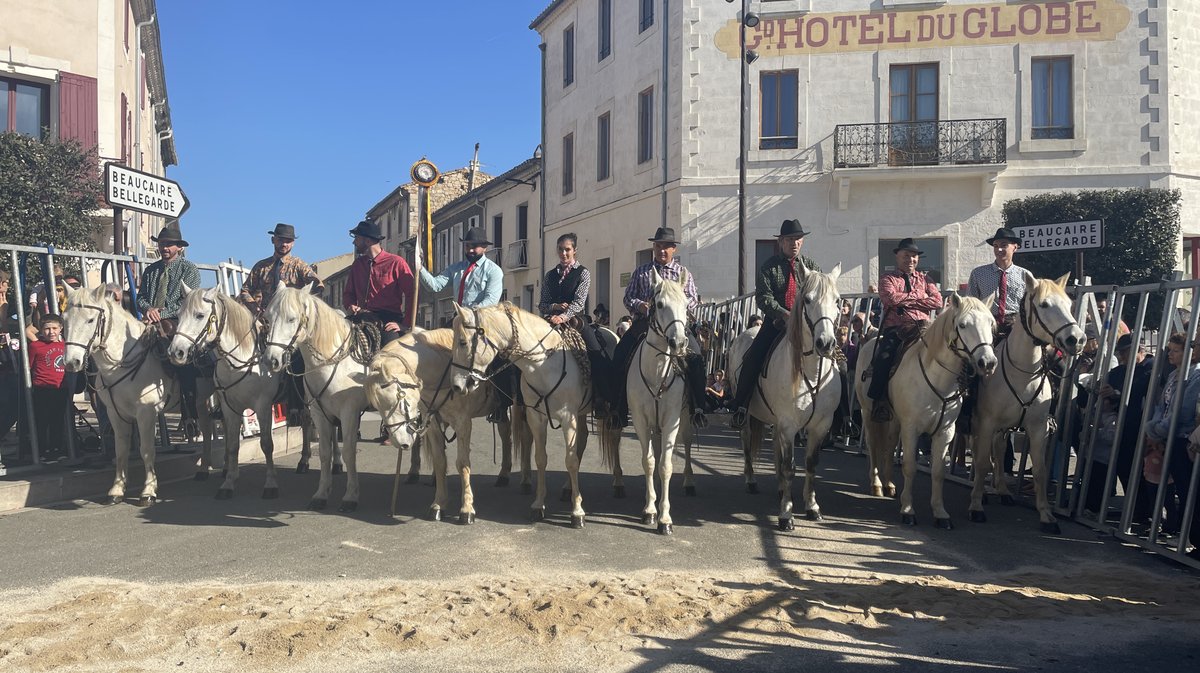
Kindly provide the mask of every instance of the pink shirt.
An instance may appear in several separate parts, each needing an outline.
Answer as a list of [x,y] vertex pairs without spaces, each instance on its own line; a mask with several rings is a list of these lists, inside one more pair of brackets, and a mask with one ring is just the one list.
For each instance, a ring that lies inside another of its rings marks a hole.
[[942,308],[943,302],[941,295],[936,286],[928,281],[924,272],[916,271],[910,275],[909,287],[906,287],[905,275],[896,269],[880,277],[879,290],[883,313],[881,329],[911,325],[915,322],[929,321],[931,311]]

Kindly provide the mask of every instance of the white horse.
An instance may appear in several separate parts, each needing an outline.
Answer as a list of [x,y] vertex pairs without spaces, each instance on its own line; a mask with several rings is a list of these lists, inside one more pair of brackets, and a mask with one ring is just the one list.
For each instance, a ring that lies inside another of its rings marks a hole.
[[[818,521],[822,518],[815,494],[816,471],[820,449],[828,434],[842,394],[840,377],[833,356],[837,347],[836,328],[840,313],[836,282],[840,274],[840,263],[827,274],[808,270],[802,263],[795,266],[797,289],[795,304],[788,323],[786,338],[772,351],[766,362],[766,378],[759,377],[748,410],[750,418],[741,432],[747,489],[756,492],[753,466],[764,424],[774,424],[776,469],[780,499],[779,530],[794,530],[791,482],[794,475],[794,442],[798,432],[807,431],[804,490],[805,514],[809,520]],[[735,339],[730,356],[730,368],[736,380],[753,335],[742,334]]]
[[[440,520],[447,505],[446,472],[446,428],[453,430],[457,448],[456,468],[462,479],[462,499],[458,517],[459,523],[470,524],[476,520],[470,458],[473,419],[486,416],[492,408],[494,395],[498,394],[494,386],[484,386],[464,395],[454,393],[449,385],[453,347],[453,333],[449,328],[411,333],[393,342],[376,354],[370,365],[366,385],[367,399],[380,412],[382,424],[397,448],[408,451],[423,436],[423,445],[430,454],[435,482],[435,496],[430,512],[433,520]],[[498,423],[508,470],[511,469],[512,428],[524,415],[514,413],[512,423]],[[497,480],[498,487],[507,484],[507,470],[503,469]]]
[[[67,287],[68,299],[65,314],[65,369],[74,372],[83,372],[87,357],[91,357],[97,367],[96,388],[98,395],[107,408],[114,433],[116,452],[116,468],[114,482],[108,492],[107,505],[123,501],[126,489],[130,448],[135,423],[139,431],[140,452],[145,470],[145,481],[138,505],[147,506],[157,501],[157,488],[155,430],[159,413],[180,407],[181,399],[178,382],[167,373],[155,350],[155,336],[148,327],[106,296],[103,287],[87,290],[73,290]],[[212,424],[207,413],[199,413],[197,421],[203,436],[202,460],[207,462],[212,442]],[[201,379],[198,383],[197,400],[207,399],[212,389]]]
[[1078,355],[1087,339],[1072,315],[1072,302],[1064,290],[1070,274],[1064,275],[1055,281],[1035,278],[1027,272],[1025,276],[1026,294],[1021,302],[1019,317],[1011,333],[999,347],[999,376],[992,376],[981,382],[973,421],[974,479],[969,516],[972,522],[986,522],[983,506],[985,482],[989,470],[993,471],[995,488],[1003,504],[1012,504],[1012,499],[1001,469],[1005,442],[995,440],[1006,437],[1006,428],[1026,428],[1037,507],[1043,532],[1057,534],[1061,532],[1052,512],[1046,493],[1045,454],[1052,421],[1050,410],[1054,391],[1044,353],[1044,346],[1051,345],[1069,355]]
[[[486,369],[497,356],[506,358],[522,372],[521,383],[527,414],[527,422],[533,436],[538,474],[535,499],[530,513],[536,521],[545,517],[545,483],[547,423],[557,423],[563,433],[566,449],[566,464],[572,496],[571,522],[573,527],[582,528],[585,516],[578,479],[580,457],[586,444],[586,417],[592,403],[592,393],[572,352],[565,348],[560,333],[541,318],[508,303],[495,306],[473,309],[456,305],[456,316],[453,322],[454,340],[452,386],[461,393],[470,392],[486,380]],[[602,424],[601,433],[614,432]]]
[[[625,383],[633,424],[641,444],[642,461],[645,477],[645,503],[641,523],[650,526],[657,524],[658,533],[669,535],[673,533],[673,521],[670,511],[669,486],[674,467],[673,462],[674,448],[687,412],[686,405],[687,386],[685,357],[688,348],[687,319],[688,300],[683,290],[687,275],[678,281],[663,280],[657,273],[651,273],[650,327],[645,338],[637,347]],[[602,441],[602,448],[610,463],[615,463],[619,452],[619,434],[612,442]]]
[[916,471],[917,440],[922,433],[931,437],[931,503],[937,528],[952,529],[952,523],[943,503],[943,488],[946,450],[954,435],[954,425],[962,405],[963,386],[960,380],[965,365],[971,372],[985,377],[994,372],[998,362],[991,342],[997,325],[990,309],[991,303],[952,294],[946,306],[925,333],[904,354],[898,367],[889,382],[889,396],[894,412],[892,421],[879,423],[871,420],[874,401],[867,395],[871,377],[866,375],[873,359],[877,338],[865,341],[859,353],[856,389],[864,420],[864,436],[868,444],[870,460],[869,479],[874,495],[895,494],[895,488],[891,481],[892,458],[898,438],[902,447],[904,484],[901,494],[902,523],[915,526],[916,519],[912,503],[912,489]]
[[[267,472],[262,497],[268,499],[278,498],[278,485],[273,457],[272,406],[279,391],[280,375],[267,371],[262,367],[258,345],[256,324],[250,311],[234,299],[215,289],[193,290],[184,286],[185,299],[178,316],[178,326],[168,348],[168,354],[173,363],[181,366],[201,352],[213,347],[219,356],[214,377],[216,390],[221,400],[226,455],[225,478],[216,495],[217,499],[232,499],[239,473],[239,452],[243,412],[247,409],[253,410],[261,424],[259,443],[265,457]],[[208,479],[207,455],[196,475],[197,480]]]
[[344,443],[343,457],[347,475],[346,491],[339,509],[343,512],[355,512],[359,499],[359,482],[356,460],[357,439],[361,413],[368,408],[364,386],[366,375],[365,353],[360,353],[353,326],[339,313],[323,301],[308,292],[292,288],[281,288],[275,295],[263,316],[267,325],[266,340],[262,360],[268,371],[279,372],[289,363],[292,349],[300,348],[305,363],[304,384],[308,394],[309,413],[317,426],[321,471],[319,485],[309,507],[322,511],[327,505],[332,486],[335,423],[339,423]]

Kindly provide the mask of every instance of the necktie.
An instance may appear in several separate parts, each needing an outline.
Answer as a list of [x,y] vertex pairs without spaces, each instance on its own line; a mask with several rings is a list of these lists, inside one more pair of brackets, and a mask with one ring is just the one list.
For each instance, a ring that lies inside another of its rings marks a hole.
[[462,305],[466,283],[468,277],[476,266],[476,263],[472,262],[466,269],[461,279],[458,294],[458,303]]
[[784,304],[785,309],[791,310],[794,304],[796,293],[796,281],[795,274],[791,268],[790,263],[787,274],[788,282],[785,293]]
[[282,260],[281,258],[277,258],[272,267],[270,274],[270,291],[273,295],[278,289]]
[[163,271],[158,280],[152,304],[152,308],[165,308],[166,295],[169,281],[170,268],[170,264],[164,264]]
[[1000,276],[998,292],[997,313],[998,318],[1002,320],[1006,314],[1007,292],[1007,271],[1002,271]]
[[905,285],[905,293],[912,293],[912,279],[910,275],[906,274],[904,275]]
[[564,281],[571,269],[571,267],[565,265],[561,267],[561,272],[560,283]]

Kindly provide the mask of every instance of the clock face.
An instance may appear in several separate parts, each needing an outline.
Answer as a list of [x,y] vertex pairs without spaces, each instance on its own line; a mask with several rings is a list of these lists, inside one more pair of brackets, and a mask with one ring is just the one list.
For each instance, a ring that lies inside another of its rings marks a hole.
[[436,168],[430,163],[426,161],[420,161],[413,168],[413,175],[417,182],[428,184],[431,183],[436,179],[437,173]]

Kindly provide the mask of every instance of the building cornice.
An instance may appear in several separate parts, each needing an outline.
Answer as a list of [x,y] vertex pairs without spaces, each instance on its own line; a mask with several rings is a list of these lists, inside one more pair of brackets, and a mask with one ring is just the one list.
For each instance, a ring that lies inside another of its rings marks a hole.
[[540,32],[540,26],[553,14],[570,0],[554,0],[530,23],[529,28]]
[[135,22],[143,28],[139,31],[139,41],[146,60],[146,86],[154,112],[155,130],[159,139],[163,166],[178,165],[178,159],[174,142],[172,124],[166,86],[159,27],[156,14],[156,0],[132,0],[131,5]]

